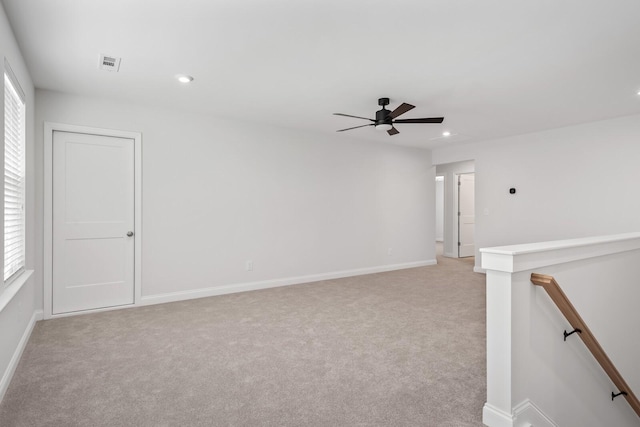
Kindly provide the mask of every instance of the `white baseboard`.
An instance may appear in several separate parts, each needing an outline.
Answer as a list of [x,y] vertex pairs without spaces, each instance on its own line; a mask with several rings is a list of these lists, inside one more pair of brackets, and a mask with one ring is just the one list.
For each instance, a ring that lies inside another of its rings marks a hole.
[[532,402],[527,398],[513,409],[513,414],[510,414],[486,402],[483,408],[483,424],[489,427],[559,427],[548,417]]
[[483,424],[489,427],[514,427],[514,420],[511,414],[507,413],[496,407],[486,402],[483,408]]
[[0,402],[1,402],[8,388],[19,362],[23,352],[27,344],[36,322],[43,319],[43,311],[41,310],[34,311],[28,324],[24,331],[22,336],[4,373],[0,382]]
[[557,424],[548,417],[532,402],[528,398],[514,408],[514,427],[527,427],[531,426],[540,427],[557,427]]
[[474,266],[473,271],[477,273],[479,273],[486,274],[486,270],[480,267],[476,266]]
[[234,284],[184,291],[175,292],[156,295],[142,296],[140,305],[148,305],[165,303],[212,296],[270,288],[300,284],[333,279],[369,274],[426,266],[437,265],[435,258],[430,260],[420,261],[408,263],[387,265],[373,267],[310,275],[278,279]]

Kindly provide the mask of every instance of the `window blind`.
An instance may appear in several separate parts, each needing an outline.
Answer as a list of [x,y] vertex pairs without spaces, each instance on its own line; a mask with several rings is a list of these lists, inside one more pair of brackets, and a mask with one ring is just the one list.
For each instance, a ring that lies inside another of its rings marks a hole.
[[4,90],[5,94],[4,107],[4,123],[5,127],[4,148],[4,279],[5,283],[23,269],[25,265],[25,214],[24,210],[25,188],[25,105],[19,86],[13,82],[11,76],[5,72],[4,77]]

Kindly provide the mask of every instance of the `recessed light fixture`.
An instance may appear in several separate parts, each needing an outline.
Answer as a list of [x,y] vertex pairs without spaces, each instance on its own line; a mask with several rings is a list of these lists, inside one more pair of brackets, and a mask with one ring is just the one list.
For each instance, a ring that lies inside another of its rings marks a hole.
[[445,131],[441,134],[445,137],[447,137],[451,135],[452,134],[448,131]]
[[179,74],[175,76],[179,82],[184,83],[189,83],[193,81],[195,79],[191,76],[182,74]]

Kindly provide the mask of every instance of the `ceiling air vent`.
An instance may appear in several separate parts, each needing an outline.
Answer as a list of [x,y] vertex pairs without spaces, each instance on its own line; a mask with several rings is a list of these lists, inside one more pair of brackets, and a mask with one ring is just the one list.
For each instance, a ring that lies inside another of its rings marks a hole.
[[112,71],[118,72],[120,66],[121,58],[118,58],[102,54],[100,58],[99,68],[103,70]]

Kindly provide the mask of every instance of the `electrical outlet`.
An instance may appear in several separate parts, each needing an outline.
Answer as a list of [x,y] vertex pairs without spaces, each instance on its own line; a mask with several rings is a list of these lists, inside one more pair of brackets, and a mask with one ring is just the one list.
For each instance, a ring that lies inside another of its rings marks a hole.
[[393,249],[390,247],[389,247],[387,252],[388,256],[391,256],[393,252]]
[[247,260],[245,265],[246,271],[253,271],[253,262],[251,260]]

